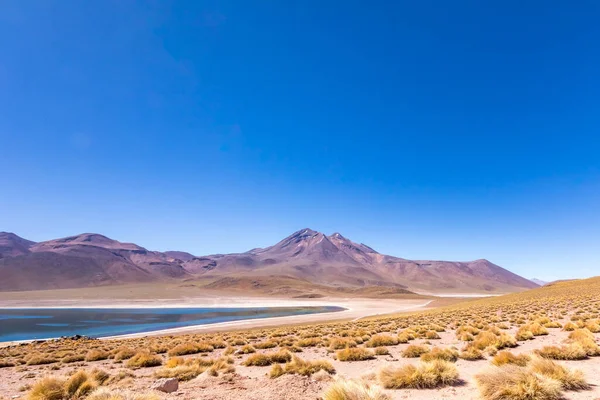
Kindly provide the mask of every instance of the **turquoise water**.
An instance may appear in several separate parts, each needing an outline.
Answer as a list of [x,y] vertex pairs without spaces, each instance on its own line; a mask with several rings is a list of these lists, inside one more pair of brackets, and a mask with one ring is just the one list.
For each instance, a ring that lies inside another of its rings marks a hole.
[[340,311],[345,310],[340,307],[280,307],[276,308],[173,308],[113,309],[83,308],[55,309],[50,308],[22,309],[0,309],[0,342],[9,341],[56,338],[62,336],[82,335],[94,337],[102,337],[137,333],[188,326],[251,319],[298,315]]

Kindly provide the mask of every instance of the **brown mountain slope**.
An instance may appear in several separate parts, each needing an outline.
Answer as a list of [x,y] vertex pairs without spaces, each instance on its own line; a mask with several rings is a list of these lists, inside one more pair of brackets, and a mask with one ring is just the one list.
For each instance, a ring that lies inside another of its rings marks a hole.
[[122,243],[97,234],[82,234],[74,236],[33,244],[23,253],[16,257],[4,257],[0,266],[0,273],[8,278],[0,280],[0,290],[26,290],[52,288],[69,288],[124,283],[149,282],[164,279],[176,279],[189,278],[190,274],[183,268],[181,260],[176,260],[159,252],[153,252],[131,243]]
[[29,248],[36,243],[22,238],[12,233],[6,232],[0,232],[0,258],[7,257],[13,257],[30,253]]
[[534,283],[500,267],[486,260],[477,260],[469,262],[427,261],[414,261],[381,254],[368,246],[353,242],[338,233],[328,236],[307,228],[294,233],[273,246],[262,249],[253,249],[246,253],[206,256],[189,262],[184,265],[192,274],[214,276],[288,276],[318,284],[348,287],[383,286],[407,288],[414,290],[466,292],[470,291],[487,292],[502,292],[520,290],[537,287]]
[[381,254],[368,246],[353,242],[338,233],[328,236],[310,229],[302,229],[272,246],[236,254],[222,254],[197,257],[185,252],[171,251],[162,253],[148,250],[135,244],[118,242],[102,235],[89,233],[37,243],[31,242],[12,234],[0,233],[0,273],[4,279],[0,281],[0,291],[83,287],[111,284],[193,279],[199,277],[235,287],[236,282],[248,282],[248,278],[265,282],[275,276],[310,284],[335,288],[363,288],[373,286],[425,291],[468,292],[501,292],[523,290],[538,285],[485,260],[465,262],[429,261],[414,261]]

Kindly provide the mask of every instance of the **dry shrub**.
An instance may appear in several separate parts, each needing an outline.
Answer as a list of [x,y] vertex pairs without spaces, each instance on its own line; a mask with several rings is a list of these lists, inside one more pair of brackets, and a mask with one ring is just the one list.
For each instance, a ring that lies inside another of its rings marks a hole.
[[127,347],[124,347],[120,348],[116,351],[114,356],[114,360],[119,361],[125,360],[129,359],[134,356],[136,352],[132,349]]
[[61,362],[66,364],[67,363],[80,362],[85,360],[85,355],[77,354],[70,354],[66,355],[60,360]]
[[100,385],[104,384],[106,381],[110,379],[110,375],[106,372],[103,370],[96,368],[95,368],[90,373],[93,380],[94,380]]
[[192,379],[204,372],[208,367],[202,367],[197,364],[192,364],[190,365],[179,365],[172,367],[166,367],[161,369],[154,374],[158,378],[176,378],[180,381],[187,381]]
[[359,382],[352,380],[345,380],[341,379],[336,381],[326,389],[323,395],[323,400],[390,400],[389,396],[382,392],[382,389],[378,386],[369,384],[365,382]]
[[[258,349],[267,349],[274,348],[278,346],[278,342],[273,340],[269,340],[267,341],[256,343],[255,342],[254,347]],[[247,347],[249,346],[245,346],[243,347]]]
[[476,375],[475,378],[480,391],[481,397],[486,400],[558,400],[562,398],[561,386],[560,382],[542,375],[531,372],[521,367],[513,365],[507,364]]
[[385,334],[379,334],[371,337],[365,344],[365,346],[370,347],[392,346],[398,344],[398,338],[391,335]]
[[330,341],[329,346],[330,349],[335,350],[343,349],[349,347],[356,347],[357,343],[353,340],[346,338],[335,338]]
[[378,347],[374,349],[375,355],[388,355],[390,354],[389,350],[385,347]]
[[266,366],[270,365],[274,363],[282,363],[289,362],[292,358],[291,353],[282,350],[277,352],[267,353],[255,353],[250,355],[242,364],[246,366]]
[[525,326],[521,326],[517,331],[515,335],[515,337],[517,341],[524,341],[533,339],[534,337],[533,333]]
[[161,397],[155,392],[140,392],[118,389],[114,389],[102,388],[96,391],[95,391],[88,396],[85,400],[161,400]]
[[169,356],[179,356],[183,355],[194,354],[204,352],[210,352],[214,350],[214,349],[210,344],[201,342],[202,343],[182,343],[169,350],[168,353]]
[[420,362],[416,367],[412,365],[406,365],[399,368],[391,367],[386,367],[381,370],[379,374],[379,380],[385,388],[395,389],[406,388],[413,388],[418,389],[433,388],[442,386],[453,385],[459,382],[458,376],[459,376],[457,368],[453,363],[442,360],[435,360],[430,362]]
[[27,400],[62,400],[66,397],[66,392],[64,386],[64,380],[54,377],[44,377],[33,385],[28,395]]
[[436,339],[440,339],[440,338],[439,334],[435,331],[434,330],[430,330],[425,333],[425,338],[431,340]]
[[425,346],[421,345],[410,345],[402,352],[402,356],[406,358],[417,358],[428,352],[429,352],[429,348]]
[[291,353],[283,349],[276,352],[267,353],[269,357],[273,363],[283,363],[288,362],[290,361],[292,357]]
[[0,360],[0,368],[4,368],[11,367],[15,366],[15,363],[9,360]]
[[103,360],[107,359],[110,355],[109,353],[103,350],[95,349],[89,350],[85,357],[85,361],[91,362],[92,361],[96,361]]
[[397,335],[398,343],[404,344],[409,342],[409,340],[413,340],[412,339],[408,333],[404,332],[400,333]]
[[507,364],[512,364],[520,366],[526,366],[531,359],[528,355],[524,354],[515,355],[508,351],[503,351],[494,356],[492,360],[492,365],[499,366]]
[[255,348],[251,345],[244,345],[241,349],[237,350],[236,354],[249,354],[254,353],[256,352]]
[[568,339],[569,343],[578,345],[582,347],[585,351],[588,356],[600,356],[600,346],[596,343],[594,335],[587,329],[578,329],[569,333]]
[[564,324],[563,329],[565,331],[575,331],[573,330],[577,329],[577,325],[571,322],[566,322],[568,323]]
[[546,328],[561,328],[562,326],[559,322],[555,321],[551,321],[544,324],[542,325]]
[[44,355],[34,355],[27,360],[26,365],[30,366],[39,365],[44,365],[54,363],[58,361],[55,357]]
[[535,350],[535,353],[542,357],[557,360],[581,360],[587,358],[587,352],[580,344],[576,343],[570,344],[558,347],[559,346],[546,346],[540,349]]
[[464,350],[460,352],[459,357],[459,358],[470,361],[480,360],[485,358],[481,350],[480,350],[475,347],[471,346],[467,346]]
[[336,352],[336,358],[340,361],[361,361],[375,358],[373,352],[367,349],[359,347],[354,348],[347,348]]
[[530,370],[556,380],[560,382],[564,390],[576,390],[589,389],[589,385],[585,380],[583,373],[578,370],[573,371],[551,360],[536,357],[530,361],[529,367]]
[[458,357],[458,353],[455,349],[447,348],[442,349],[438,347],[434,347],[432,350],[420,356],[421,361],[425,361],[426,362],[436,360],[443,360],[453,362],[457,361]]
[[94,378],[84,370],[81,370],[76,372],[68,379],[64,385],[65,390],[68,397],[72,397],[79,398],[84,396],[90,393],[97,388],[98,384]]
[[314,347],[322,343],[322,339],[318,337],[310,337],[308,338],[301,339],[296,342],[296,345],[300,347]]
[[162,358],[156,354],[152,354],[145,351],[136,353],[132,358],[130,358],[127,363],[127,366],[131,368],[141,368],[152,367],[162,365]]
[[308,361],[296,356],[293,356],[292,360],[286,364],[283,368],[277,364],[272,369],[269,374],[271,378],[275,378],[284,374],[296,374],[304,376],[309,376],[320,371],[324,371],[330,374],[335,374],[335,369],[331,363],[325,360],[320,360]]

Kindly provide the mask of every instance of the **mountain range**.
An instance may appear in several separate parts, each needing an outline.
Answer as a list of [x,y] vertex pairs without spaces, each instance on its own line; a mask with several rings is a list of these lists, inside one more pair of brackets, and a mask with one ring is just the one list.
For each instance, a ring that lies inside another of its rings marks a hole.
[[207,287],[225,289],[243,284],[251,286],[267,279],[275,278],[334,288],[353,288],[386,287],[399,290],[435,292],[484,292],[497,293],[535,288],[537,284],[483,259],[466,262],[410,260],[382,254],[367,245],[356,243],[337,233],[327,235],[307,228],[296,232],[270,247],[253,249],[243,253],[197,256],[181,251],[151,251],[132,243],[123,243],[99,234],[89,233],[36,243],[22,238],[12,233],[0,232],[0,291],[13,291],[74,288],[133,283],[173,281],[191,281],[201,278],[210,283]]

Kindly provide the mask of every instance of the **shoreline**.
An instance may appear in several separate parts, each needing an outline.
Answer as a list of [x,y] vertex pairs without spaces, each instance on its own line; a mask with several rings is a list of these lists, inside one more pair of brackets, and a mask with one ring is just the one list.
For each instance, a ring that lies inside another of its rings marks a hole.
[[[315,300],[266,299],[228,298],[226,303],[222,298],[219,304],[209,304],[205,301],[181,302],[167,304],[154,301],[143,304],[123,304],[116,300],[114,305],[105,303],[91,305],[85,305],[78,302],[78,307],[63,305],[53,307],[41,306],[27,307],[23,305],[4,307],[0,307],[0,311],[4,309],[36,308],[95,308],[99,309],[120,308],[142,309],[147,308],[227,308],[233,307],[250,308],[321,307],[340,307],[345,310],[319,313],[305,314],[276,317],[256,318],[214,323],[193,325],[120,335],[101,337],[100,340],[114,340],[154,336],[181,334],[204,333],[245,329],[267,328],[300,324],[325,323],[346,320],[358,320],[367,317],[421,309],[425,309],[434,300],[413,299],[391,300],[357,299],[341,299]],[[33,341],[34,340],[0,342],[1,346]],[[52,339],[35,339],[39,340],[54,340]]]

